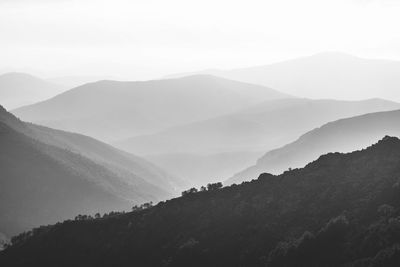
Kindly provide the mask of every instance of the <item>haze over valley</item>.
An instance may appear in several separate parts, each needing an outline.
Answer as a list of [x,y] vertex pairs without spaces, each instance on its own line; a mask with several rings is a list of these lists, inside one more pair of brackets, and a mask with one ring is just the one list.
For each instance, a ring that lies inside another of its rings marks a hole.
[[393,0],[283,0],[279,1],[177,0],[164,1],[92,0],[4,0],[0,5],[0,267],[129,267],[400,267],[400,44],[400,3]]

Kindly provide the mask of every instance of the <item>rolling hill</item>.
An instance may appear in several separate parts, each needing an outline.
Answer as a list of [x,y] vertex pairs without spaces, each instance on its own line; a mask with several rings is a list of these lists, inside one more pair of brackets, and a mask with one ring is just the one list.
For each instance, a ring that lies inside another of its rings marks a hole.
[[400,261],[399,179],[400,167],[400,139],[387,136],[376,144],[362,150],[346,154],[330,153],[309,164],[305,168],[289,171],[278,176],[263,174],[256,180],[238,185],[222,188],[217,185],[211,185],[199,192],[193,192],[146,209],[99,219],[89,218],[63,222],[52,226],[41,227],[12,239],[12,246],[0,253],[0,264],[11,266],[164,266],[317,266],[397,266]]
[[347,152],[363,148],[367,145],[378,140],[381,136],[385,135],[400,136],[400,110],[379,112],[333,121],[306,133],[295,141],[280,148],[272,150],[267,153],[258,160],[256,164],[236,174],[225,182],[228,184],[235,183],[241,183],[242,181],[254,179],[261,173],[266,172],[278,174],[290,168],[296,168],[305,166],[309,162],[316,159],[321,155],[331,152]]
[[147,161],[85,136],[51,129],[44,127],[22,122],[0,106],[0,140],[1,144],[0,157],[1,172],[0,231],[7,235],[15,234],[19,232],[42,224],[53,223],[60,220],[71,218],[79,213],[103,212],[113,210],[129,209],[133,204],[138,204],[149,201],[158,201],[176,195],[180,190],[180,186],[184,186],[184,182],[175,178]]
[[11,73],[7,73],[0,75],[0,98],[3,105],[8,109],[12,109],[31,104],[47,99],[56,95],[62,92],[65,88],[64,86],[41,79],[25,73],[18,73],[15,72]]
[[378,99],[359,101],[316,100],[293,98],[267,101],[237,112],[207,120],[177,126],[154,134],[135,137],[118,142],[113,143],[116,147],[136,153],[163,167],[170,172],[187,179],[202,184],[214,181],[221,181],[227,179],[237,172],[247,167],[249,162],[254,162],[265,152],[292,142],[302,134],[325,123],[339,119],[372,112],[392,110],[400,108],[399,103]]
[[[211,70],[197,73],[210,74],[235,80],[268,86],[292,95],[310,98],[352,99],[354,100],[379,97],[396,101],[400,101],[400,92],[398,89],[400,86],[400,62],[396,61],[379,59],[366,59],[339,52],[327,52],[280,62],[267,65],[228,70]],[[170,75],[173,77],[178,77],[188,75],[184,74]]]
[[70,90],[46,101],[11,111],[24,120],[59,129],[81,133],[107,141],[120,139],[142,134],[148,134],[175,125],[205,119],[239,110],[264,100],[281,98],[289,96],[265,87],[233,81],[208,75],[198,75],[176,79],[135,82],[101,81],[84,85]]

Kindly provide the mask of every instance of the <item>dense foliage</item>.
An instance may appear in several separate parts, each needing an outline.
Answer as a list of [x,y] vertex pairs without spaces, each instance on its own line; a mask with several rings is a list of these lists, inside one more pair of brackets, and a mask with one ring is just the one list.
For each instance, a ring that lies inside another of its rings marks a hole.
[[0,266],[7,266],[296,266],[400,266],[400,139],[386,137],[378,143],[364,150],[347,154],[333,153],[325,155],[301,169],[295,169],[278,176],[263,173],[257,180],[222,188],[216,185],[214,190],[192,190],[181,197],[131,212],[103,218],[69,221],[37,229],[16,240],[13,245],[0,254]]

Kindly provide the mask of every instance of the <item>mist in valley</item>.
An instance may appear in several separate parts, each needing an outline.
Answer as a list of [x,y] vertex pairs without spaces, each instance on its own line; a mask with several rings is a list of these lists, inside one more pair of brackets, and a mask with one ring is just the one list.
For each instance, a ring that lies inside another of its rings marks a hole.
[[304,1],[165,1],[88,0],[32,1],[0,1],[0,266],[344,266],[400,266],[400,139],[400,34],[398,30],[400,5],[392,0]]

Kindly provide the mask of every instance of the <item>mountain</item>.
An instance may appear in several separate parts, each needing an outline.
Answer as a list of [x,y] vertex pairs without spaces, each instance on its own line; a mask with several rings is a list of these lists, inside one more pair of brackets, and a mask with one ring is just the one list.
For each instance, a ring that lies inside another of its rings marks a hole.
[[206,75],[199,75],[177,79],[159,80],[137,82],[101,81],[80,86],[43,102],[13,110],[15,114],[24,120],[55,128],[81,133],[107,141],[125,138],[140,134],[146,134],[179,124],[213,117],[235,111],[265,100],[287,97],[288,96],[265,87],[238,82]]
[[51,129],[44,127],[22,122],[0,106],[0,166],[1,170],[0,189],[0,231],[7,235],[14,234],[42,224],[46,224],[73,217],[80,213],[104,212],[114,210],[129,209],[132,205],[149,201],[158,201],[176,195],[184,186],[184,182],[171,176],[152,164],[142,159],[85,136]]
[[[400,62],[380,59],[366,59],[339,52],[328,52],[262,66],[229,70],[209,70],[197,73],[210,74],[235,80],[268,86],[289,94],[310,98],[356,99],[379,97],[400,101],[400,92],[398,89],[400,86]],[[188,74],[178,74],[173,77],[184,76]]]
[[65,89],[64,87],[55,83],[49,82],[25,73],[14,73],[7,73],[0,75],[0,98],[2,102],[6,108],[11,109],[34,103],[40,101],[47,99],[58,94]]
[[265,152],[292,142],[302,134],[325,123],[339,119],[373,112],[399,109],[400,105],[394,102],[378,99],[358,101],[316,100],[293,98],[267,101],[240,111],[210,119],[177,126],[154,134],[135,137],[118,142],[113,143],[116,147],[136,153],[163,167],[170,172],[194,182],[195,180],[197,185],[219,180],[226,180],[235,173],[249,166],[248,162],[254,162]]
[[85,84],[90,83],[96,82],[102,80],[107,80],[112,79],[112,77],[106,76],[58,76],[60,77],[55,77],[48,79],[47,80],[47,81],[62,85],[68,88],[74,88]]
[[372,112],[393,110],[400,108],[400,104],[380,99],[372,99],[360,101],[314,100],[309,99],[292,98],[264,102],[240,111],[206,120],[198,121],[173,127],[154,134],[139,136],[116,142],[114,144],[129,151],[134,151],[141,155],[151,154],[187,152],[202,153],[268,149],[285,144],[293,140],[301,134],[311,129],[333,120]]
[[263,174],[256,180],[238,185],[222,188],[217,183],[199,192],[187,192],[181,197],[160,203],[153,207],[124,214],[95,219],[87,218],[41,227],[12,239],[13,245],[0,253],[0,264],[7,266],[270,266],[398,266],[400,259],[400,185],[400,139],[387,136],[376,144],[362,150],[346,154],[330,153],[309,164],[305,168],[289,171],[278,176]]
[[236,174],[225,182],[228,184],[237,183],[256,178],[259,173],[266,172],[277,174],[291,168],[303,167],[309,162],[316,159],[321,155],[331,152],[347,152],[362,148],[374,142],[384,135],[400,136],[400,110],[374,113],[339,120],[329,123],[308,132],[295,141],[280,148],[272,150],[267,153],[258,160],[256,164]]

